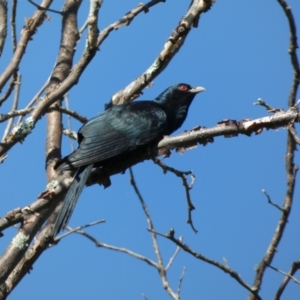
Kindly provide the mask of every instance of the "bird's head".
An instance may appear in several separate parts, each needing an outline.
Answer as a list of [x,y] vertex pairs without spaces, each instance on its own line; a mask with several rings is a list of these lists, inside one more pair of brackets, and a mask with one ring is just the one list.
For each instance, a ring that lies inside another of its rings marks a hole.
[[155,100],[165,111],[169,120],[169,124],[172,124],[168,132],[172,132],[180,127],[184,121],[187,115],[189,107],[196,94],[206,90],[202,87],[193,87],[188,84],[183,83],[179,83],[168,88],[155,99]]
[[205,88],[201,87],[193,87],[188,84],[183,83],[179,83],[168,88],[155,99],[158,102],[163,105],[171,105],[178,106],[174,103],[181,104],[190,104],[196,95],[196,94],[200,92],[205,91]]

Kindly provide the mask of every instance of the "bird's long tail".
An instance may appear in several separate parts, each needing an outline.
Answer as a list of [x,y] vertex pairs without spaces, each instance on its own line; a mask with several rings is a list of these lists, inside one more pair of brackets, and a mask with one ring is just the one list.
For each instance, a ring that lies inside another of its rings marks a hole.
[[70,187],[63,201],[62,207],[58,214],[55,224],[54,225],[53,234],[54,238],[68,223],[74,210],[75,206],[88,178],[93,167],[93,163],[91,165],[80,167],[76,173],[73,182]]

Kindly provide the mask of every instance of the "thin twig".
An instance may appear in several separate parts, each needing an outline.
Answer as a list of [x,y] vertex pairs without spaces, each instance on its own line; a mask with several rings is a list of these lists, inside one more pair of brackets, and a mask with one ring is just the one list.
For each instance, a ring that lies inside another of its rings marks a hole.
[[[170,257],[169,261],[165,268],[166,270],[166,271],[170,268],[179,252],[181,249],[178,245],[172,257]],[[182,240],[182,237],[179,237],[180,240]]]
[[296,97],[298,88],[300,83],[300,71],[299,62],[297,54],[297,49],[298,47],[297,40],[296,25],[294,17],[291,8],[286,2],[285,0],[278,0],[278,2],[282,8],[287,18],[289,26],[290,32],[290,43],[288,51],[290,55],[292,67],[293,67],[294,75],[288,103],[290,107],[294,105],[296,101]]
[[[293,263],[289,272],[288,272],[283,280],[283,281],[278,289],[278,290],[275,295],[274,300],[280,300],[281,298],[281,296],[287,286],[287,285],[290,281],[295,279],[294,275],[300,268],[300,259],[299,259]],[[298,280],[297,280],[298,282],[300,281]]]
[[180,295],[181,289],[182,284],[183,280],[186,270],[186,269],[184,266],[181,277],[179,278],[179,282],[177,292],[178,295]]
[[82,26],[79,30],[79,31],[80,37],[86,28],[87,28],[88,24],[88,17]]
[[146,204],[136,184],[136,182],[133,173],[132,168],[129,168],[130,176],[130,182],[134,189],[134,190],[138,197],[141,204],[147,220],[149,233],[150,231],[151,233],[154,251],[156,255],[158,262],[156,266],[157,270],[158,270],[164,287],[168,294],[174,299],[179,299],[178,295],[174,292],[170,286],[166,276],[167,269],[164,266],[162,257],[158,244],[155,232],[154,233],[154,228],[150,215]]
[[[69,114],[67,114],[67,123],[69,132],[72,132],[72,124],[71,115]],[[66,110],[69,111],[70,111],[69,106],[69,98],[67,93],[64,97],[64,101],[66,106]],[[71,148],[72,153],[73,152],[75,148],[74,147],[74,138],[70,137],[69,139]],[[51,107],[52,108],[54,105],[51,106]]]
[[72,227],[68,226],[66,228],[68,231],[65,233],[58,236],[54,239],[54,242],[57,242],[61,240],[67,236],[75,232],[79,232],[84,230],[83,229],[94,226],[99,224],[107,222],[103,219],[102,219],[83,225],[81,225],[75,228],[70,228]]
[[270,265],[269,266],[270,268],[288,277],[294,282],[295,282],[295,283],[300,285],[300,281],[296,278],[290,274],[279,269]]
[[[182,183],[185,189],[186,196],[188,207],[188,217],[187,222],[191,227],[194,232],[197,233],[198,231],[194,226],[192,219],[192,212],[195,208],[194,204],[192,202],[190,195],[190,191],[192,188],[196,178],[192,171],[181,171],[166,165],[162,161],[157,158],[153,158],[153,162],[162,168],[163,172],[165,173],[168,171],[174,174],[182,180]],[[190,175],[191,177],[191,182],[190,186],[187,182],[187,178],[186,175]]]
[[144,300],[148,300],[148,299],[145,294],[142,293],[142,298],[143,296]]
[[262,106],[266,108],[268,112],[275,112],[278,110],[272,107],[263,100],[264,99],[258,98],[257,102],[253,103],[254,105],[258,105]]
[[[93,236],[82,230],[77,230],[73,233],[79,234],[87,238],[91,241],[98,247],[104,248],[110,250],[116,251],[119,252],[124,253],[140,260],[141,260],[154,267],[157,268],[157,264],[155,262],[148,258],[144,256],[125,248],[118,247],[104,243],[101,242],[95,238]],[[72,231],[72,232],[74,231],[70,228]]]
[[28,0],[29,2],[40,10],[42,10],[51,12],[56,13],[62,15],[63,13],[63,12],[56,10],[48,8],[45,8],[37,4],[31,0]]
[[0,107],[4,101],[6,101],[11,94],[14,89],[17,79],[17,72],[15,72],[12,76],[12,77],[6,92],[4,94],[0,99]]
[[[20,90],[21,82],[21,75],[19,74],[18,73],[17,78],[15,84],[16,88],[15,89],[15,94],[11,111],[15,111],[16,110],[18,106]],[[14,118],[15,117],[11,117],[8,122],[2,138],[2,141],[4,141],[10,132],[13,124]]]
[[[44,84],[36,94],[30,101],[26,106],[25,109],[29,109],[30,108],[34,105],[41,95],[46,89],[48,86],[50,81],[51,75],[50,75]],[[18,125],[22,122],[23,116],[21,116],[18,120],[17,125]]]
[[272,205],[281,211],[283,211],[282,207],[281,207],[277,204],[273,202],[272,201],[269,195],[266,191],[267,190],[262,189],[262,193],[267,197],[268,203]]

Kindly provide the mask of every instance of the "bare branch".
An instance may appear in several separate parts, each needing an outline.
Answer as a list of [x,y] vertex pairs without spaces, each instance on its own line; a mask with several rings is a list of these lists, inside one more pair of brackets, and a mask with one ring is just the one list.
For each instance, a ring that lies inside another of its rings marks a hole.
[[180,276],[177,292],[177,294],[180,295],[181,289],[181,287],[183,280],[186,270],[185,266],[183,269],[183,271],[181,277]]
[[17,79],[17,72],[15,72],[12,76],[12,77],[6,92],[4,94],[0,99],[0,107],[4,101],[6,101],[11,94],[15,86]]
[[[77,24],[77,16],[78,10],[81,4],[81,1],[75,1],[67,0],[63,6],[62,17],[62,34],[59,51],[55,67],[52,73],[49,84],[47,88],[46,94],[50,93],[54,90],[67,78],[72,67],[77,42],[79,38]],[[50,181],[57,176],[56,171],[54,171],[53,167],[57,160],[61,158],[61,141],[62,131],[61,133],[62,125],[62,119],[61,114],[57,109],[56,111],[48,112],[47,117],[48,124],[47,127],[46,160],[48,181]],[[53,105],[60,107],[62,98],[56,98],[57,102]]]
[[8,113],[6,114],[0,114],[0,123],[12,118],[16,117],[17,116],[23,116],[29,114],[33,109],[34,108],[30,108],[26,109],[16,110],[12,110]]
[[[191,213],[195,208],[194,204],[192,202],[190,195],[190,191],[192,188],[196,178],[192,171],[180,171],[171,167],[170,167],[165,164],[160,160],[156,158],[153,159],[153,160],[155,164],[156,164],[162,168],[165,174],[168,170],[169,171],[174,174],[182,180],[182,183],[185,189],[187,202],[188,206],[188,217],[187,222],[191,227],[194,232],[197,233],[198,231],[194,226]],[[186,175],[191,175],[192,180],[190,185],[188,185]]]
[[[280,271],[282,273],[286,275],[277,292],[274,298],[274,300],[280,300],[281,298],[281,296],[290,280],[292,280],[297,283],[300,284],[299,280],[297,280],[294,276],[294,275],[300,268],[300,259],[299,259],[293,263],[289,272],[287,273]],[[271,267],[277,271],[279,271],[278,269]]]
[[[67,115],[67,120],[68,128],[69,132],[72,132],[72,126],[71,117],[68,113]],[[64,98],[65,103],[67,111],[70,111],[69,106],[69,98],[67,93]],[[74,151],[75,147],[74,146],[74,138],[70,137],[69,142],[70,140],[71,150],[72,151]],[[78,115],[76,112],[76,116]],[[76,137],[77,139],[77,135],[76,133]],[[52,107],[54,106],[53,104]],[[64,132],[63,133],[64,135]]]
[[281,211],[283,211],[283,209],[277,204],[273,202],[272,201],[268,193],[263,189],[262,188],[262,193],[265,194],[266,198],[267,196],[268,203],[272,205]]
[[298,88],[300,83],[300,73],[299,62],[297,54],[297,47],[298,49],[297,39],[296,26],[294,17],[290,5],[289,7],[285,0],[277,0],[280,5],[282,8],[287,18],[289,24],[290,32],[290,43],[288,52],[289,52],[291,60],[291,62],[294,72],[294,76],[288,103],[290,107],[294,105],[296,101],[296,97]]
[[58,111],[60,112],[68,115],[71,116],[80,122],[84,124],[84,122],[85,124],[88,120],[89,119],[83,116],[82,116],[75,111],[72,111],[67,108],[61,106],[57,104],[55,104],[50,107],[48,111]]
[[287,276],[288,277],[297,284],[299,284],[300,286],[300,281],[293,276],[288,273],[285,272],[277,268],[270,265],[269,267],[274,270],[277,271],[277,272]]
[[[17,78],[15,84],[16,85],[15,94],[14,98],[11,112],[15,112],[18,106],[19,96],[21,81],[21,75],[19,74],[18,73]],[[8,122],[2,138],[2,141],[4,141],[9,133],[10,133],[13,123],[14,119],[14,117],[11,117]],[[8,114],[12,115],[11,113]],[[1,115],[0,118],[1,120]]]
[[[294,153],[296,149],[296,145],[293,137],[288,132],[288,141],[286,157],[287,186],[286,194],[282,208],[282,213],[279,221],[275,230],[271,241],[260,263],[256,269],[256,274],[253,286],[258,292],[261,287],[264,274],[266,269],[272,262],[279,244],[283,235],[284,230],[288,222],[289,215],[292,207],[296,176],[297,170],[296,166],[294,162]],[[255,295],[251,294],[248,299],[251,300],[255,300]]]
[[[66,0],[62,12],[62,33],[59,51],[56,63],[51,76],[49,84],[47,88],[46,95],[57,89],[60,85],[68,76],[72,67],[77,43],[79,39],[77,20],[78,11],[82,1]],[[60,111],[47,112],[47,128],[46,151],[46,168],[48,182],[50,182],[57,177],[57,172],[54,167],[56,163],[61,157],[62,124],[62,116]],[[47,225],[53,225],[55,221],[63,201],[63,199],[58,205],[48,220]],[[63,97],[58,97],[53,105],[60,107],[62,103]]]
[[294,140],[299,146],[300,142],[300,138],[297,134],[293,125],[294,124],[290,124],[288,127],[290,133],[294,139]]
[[[155,267],[156,269],[157,265],[155,262],[148,258],[130,250],[126,248],[117,247],[112,245],[106,244],[99,241],[95,238],[86,232],[82,230],[76,230],[75,233],[79,234],[87,238],[94,243],[97,247],[101,247],[106,249],[115,251],[119,252],[124,253],[140,260],[145,262],[151,266]],[[70,228],[72,231],[74,230]]]
[[179,298],[177,294],[171,288],[167,278],[167,270],[164,266],[162,257],[158,244],[155,232],[154,233],[154,228],[148,209],[146,204],[144,201],[143,197],[142,197],[136,184],[132,170],[132,168],[129,169],[130,175],[130,182],[133,187],[135,192],[137,195],[139,199],[146,217],[148,225],[148,229],[151,233],[154,251],[156,255],[157,259],[158,263],[157,261],[156,267],[160,275],[162,282],[164,288],[170,296],[174,299],[179,300]]
[[[167,66],[174,56],[179,51],[196,20],[198,21],[200,14],[207,11],[212,6],[212,1],[206,0],[194,0],[190,6],[186,13],[180,21],[178,26],[174,29],[171,36],[169,37],[162,50],[151,66],[142,74],[127,86],[127,87],[113,95],[111,101],[107,106],[107,108],[112,106],[130,102],[140,95],[142,89],[149,85]],[[123,25],[128,25],[136,14],[142,11],[147,11],[149,7],[161,1],[151,1],[145,5],[141,5],[127,14],[126,16],[100,33],[99,39],[105,39],[111,30],[116,29]]]
[[272,107],[263,100],[264,99],[258,98],[257,102],[253,103],[254,105],[258,105],[262,106],[266,108],[268,112],[275,112],[278,110]]
[[41,211],[48,208],[53,205],[55,206],[64,196],[67,189],[72,182],[72,179],[67,171],[66,173],[62,175],[58,178],[60,180],[55,180],[47,185],[47,191],[38,196],[32,203],[28,205],[23,208],[17,208],[7,213],[4,217],[0,218],[0,231],[2,231],[9,227],[14,225],[25,221],[34,215],[39,215]]
[[[44,21],[45,15],[44,11],[39,10],[34,13],[33,17],[27,20],[27,23],[23,29],[21,35],[20,40],[15,51],[13,56],[10,62],[4,71],[0,76],[0,92],[4,86],[12,75],[17,69],[20,63],[25,52],[27,46],[32,37],[36,33],[37,27],[41,25]],[[48,8],[52,2],[52,0],[43,0],[41,6]]]
[[[166,270],[167,272],[169,268],[170,268],[179,252],[181,249],[178,245],[172,257],[170,257],[169,261],[165,268]],[[182,239],[182,237],[179,237],[180,242]]]
[[[18,257],[11,257],[15,259],[14,263],[17,262],[19,263],[14,266],[14,272],[9,272],[9,275],[5,281],[5,289],[1,289],[2,294],[0,295],[0,299],[6,299],[7,297],[13,289],[20,281],[32,268],[33,265],[43,252],[48,249],[51,236],[51,226],[47,225],[41,229],[42,225],[49,216],[49,214],[43,214],[43,217],[39,218],[39,222],[32,222],[28,221],[23,228],[19,229],[18,233],[15,237],[13,241],[18,237],[23,238],[22,243],[23,247],[22,248],[15,242],[10,251],[15,251],[17,255],[21,255],[19,260]],[[30,244],[38,230],[39,232],[31,246]],[[8,258],[11,258],[10,254]]]
[[261,300],[261,297],[257,294],[257,290],[253,287],[249,286],[247,283],[242,280],[238,273],[227,266],[226,266],[203,255],[193,250],[187,245],[182,243],[181,239],[176,239],[174,235],[175,233],[173,229],[172,228],[168,234],[163,234],[156,232],[154,232],[158,235],[159,235],[168,239],[180,247],[186,252],[190,254],[196,258],[214,266],[218,268],[228,274],[233,278],[242,286],[250,292],[255,296],[257,300]]
[[79,226],[75,228],[70,228],[72,227],[68,226],[66,228],[68,231],[65,233],[57,237],[55,237],[54,242],[55,243],[59,242],[61,240],[67,236],[68,236],[73,233],[76,232],[81,234],[83,232],[82,229],[83,229],[97,225],[103,223],[105,223],[105,220],[99,220],[83,225]]
[[281,111],[271,116],[252,120],[243,120],[239,121],[233,120],[222,120],[217,126],[210,128],[205,128],[197,127],[192,130],[173,137],[165,137],[158,145],[159,148],[167,147],[169,149],[176,149],[182,151],[186,148],[187,149],[197,146],[197,142],[205,145],[209,142],[213,142],[213,138],[219,136],[223,135],[226,137],[235,137],[239,134],[243,134],[249,136],[253,133],[257,134],[261,133],[265,129],[276,129],[280,127],[285,127],[294,122],[299,122],[299,116],[298,109],[292,108],[285,112]]
[[[52,225],[55,220],[55,214],[57,210],[51,215],[59,202],[53,201],[50,206],[39,212],[39,214],[30,214],[30,222],[24,223],[22,227],[18,232],[14,239],[21,237],[26,237],[26,247],[24,246],[20,249],[12,243],[7,249],[0,259],[1,266],[5,266],[5,272],[0,273],[0,284],[4,284],[4,280],[6,286],[5,290],[9,293],[12,289],[32,267],[32,263],[37,259],[48,246],[49,242],[44,236],[45,232],[42,230],[38,236],[30,251],[35,251],[36,255],[31,254],[29,260],[25,254],[28,246],[44,222],[48,219],[47,225],[45,225],[46,234],[52,229]],[[82,1],[77,1],[67,0],[64,6],[62,35],[61,44],[56,66],[53,71],[48,90],[54,89],[59,84],[58,80],[62,81],[68,76],[72,63],[76,43],[78,38],[77,29],[77,11]],[[60,157],[61,130],[62,126],[61,121],[61,114],[56,111],[48,114],[47,139],[46,147],[47,163],[47,175],[49,181],[57,176],[55,171],[52,165],[56,159]],[[18,272],[11,272],[14,268]]]
[[[51,75],[50,75],[46,82],[44,84],[36,94],[30,101],[26,106],[25,109],[27,109],[31,108],[38,99],[43,92],[45,91],[48,86],[50,81]],[[23,117],[21,115],[20,118],[18,120],[17,124],[18,126],[21,122]]]
[[91,3],[90,6],[89,14],[88,18],[87,23],[89,30],[87,38],[87,42],[88,42],[90,48],[97,48],[97,38],[99,33],[98,24],[98,13],[103,1],[104,0],[94,0],[89,3]]
[[11,26],[12,43],[13,51],[14,52],[15,52],[17,45],[16,28],[16,16],[17,4],[17,0],[13,0],[12,3],[12,9],[10,22]]
[[[1,285],[0,299],[5,299],[14,287],[29,270],[31,269],[32,265],[39,255],[33,255],[32,247],[28,249],[28,247],[36,234],[41,228],[43,224],[49,217],[49,213],[43,213],[37,219],[36,215],[31,215],[22,225],[17,232],[14,238],[0,258],[0,265],[4,267],[0,275],[0,287]],[[45,248],[46,246],[47,248],[48,240],[45,235],[44,230],[42,230],[39,235],[40,238],[42,234],[41,240],[37,238],[36,242],[33,246],[38,247],[33,250],[39,253],[43,249],[40,243],[43,243]],[[30,260],[31,264],[25,263],[25,262]],[[30,255],[26,255],[26,253],[30,253]],[[33,218],[35,221],[31,222]],[[15,270],[15,272],[11,271]]]
[[0,0],[0,57],[2,54],[3,50],[6,39],[7,33],[7,1],[5,0]]
[[40,10],[48,11],[51,12],[56,13],[62,15],[60,14],[64,14],[61,12],[53,9],[47,8],[46,8],[37,4],[33,1],[32,0],[28,0],[29,2]]

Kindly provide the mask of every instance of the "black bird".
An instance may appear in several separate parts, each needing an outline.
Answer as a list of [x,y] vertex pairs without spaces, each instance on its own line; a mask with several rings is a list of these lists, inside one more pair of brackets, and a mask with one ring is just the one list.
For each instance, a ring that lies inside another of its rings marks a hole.
[[62,171],[64,170],[77,169],[74,179],[66,195],[54,226],[53,235],[54,236],[67,225],[79,197],[94,165],[99,166],[109,159],[125,154],[138,147],[149,144],[153,141],[161,139],[165,135],[169,135],[180,127],[186,119],[189,107],[196,94],[206,89],[199,87],[191,87],[190,85],[181,83],[170,87],[163,92],[154,101],[136,101],[110,108],[98,116],[89,120],[86,124],[82,126],[78,132],[78,139],[79,145],[78,149],[58,162],[55,168]]

